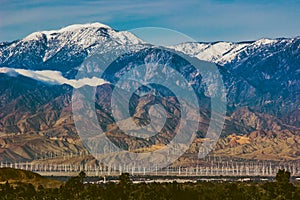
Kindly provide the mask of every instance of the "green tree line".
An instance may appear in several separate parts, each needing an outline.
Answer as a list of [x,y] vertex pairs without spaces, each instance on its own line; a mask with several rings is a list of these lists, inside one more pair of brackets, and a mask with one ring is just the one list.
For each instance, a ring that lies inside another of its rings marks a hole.
[[244,183],[242,182],[209,182],[187,183],[179,183],[175,182],[169,183],[145,183],[133,184],[128,173],[122,174],[119,178],[119,182],[115,183],[109,182],[105,184],[84,184],[85,173],[81,172],[78,176],[70,178],[66,183],[59,188],[44,188],[40,185],[37,189],[31,184],[20,184],[16,187],[12,187],[7,181],[5,184],[0,185],[0,199],[34,199],[38,200],[43,199],[57,199],[55,200],[82,199],[117,200],[182,200],[211,200],[244,200],[260,200],[273,199],[277,200],[286,199],[291,199],[300,200],[300,188],[291,183],[290,182],[290,172],[283,170],[279,170],[277,174],[274,182],[257,183],[251,182]]

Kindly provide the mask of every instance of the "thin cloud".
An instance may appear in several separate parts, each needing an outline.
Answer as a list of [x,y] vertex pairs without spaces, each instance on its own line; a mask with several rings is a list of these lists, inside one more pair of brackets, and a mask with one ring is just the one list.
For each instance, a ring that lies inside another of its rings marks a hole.
[[34,79],[51,85],[59,85],[66,84],[71,86],[75,88],[79,88],[85,85],[93,86],[97,86],[109,83],[103,79],[97,77],[87,78],[77,79],[79,80],[73,79],[66,79],[66,78],[62,76],[61,72],[57,71],[45,70],[37,71],[21,69],[8,68],[2,67],[4,68],[0,68],[0,73],[4,73],[10,76],[15,77],[19,75],[20,75]]

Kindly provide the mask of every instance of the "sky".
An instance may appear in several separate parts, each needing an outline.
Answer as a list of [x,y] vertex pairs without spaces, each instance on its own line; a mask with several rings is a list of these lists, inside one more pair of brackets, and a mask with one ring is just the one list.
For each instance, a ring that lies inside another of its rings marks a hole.
[[198,41],[239,41],[254,40],[262,38],[295,37],[300,35],[300,0],[254,0],[250,1],[226,0],[184,0],[186,1],[155,0],[73,0],[72,3],[58,0],[47,0],[43,1],[39,0],[0,0],[0,41],[11,41],[22,38],[31,33],[37,31],[58,29],[72,24],[98,22],[106,24],[117,30],[128,30],[146,27],[156,27],[170,29],[180,32]]

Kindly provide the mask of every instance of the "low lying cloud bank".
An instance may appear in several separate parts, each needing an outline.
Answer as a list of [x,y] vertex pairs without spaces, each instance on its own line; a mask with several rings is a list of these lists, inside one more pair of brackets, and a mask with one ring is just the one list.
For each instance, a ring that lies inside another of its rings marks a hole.
[[62,76],[61,72],[57,71],[47,70],[35,71],[23,69],[19,69],[2,67],[1,69],[0,67],[0,73],[4,73],[14,77],[20,75],[34,79],[40,81],[53,85],[58,85],[67,84],[75,88],[79,88],[85,85],[93,86],[97,86],[109,83],[103,79],[97,77],[87,78],[77,79],[79,80],[73,79],[68,79]]

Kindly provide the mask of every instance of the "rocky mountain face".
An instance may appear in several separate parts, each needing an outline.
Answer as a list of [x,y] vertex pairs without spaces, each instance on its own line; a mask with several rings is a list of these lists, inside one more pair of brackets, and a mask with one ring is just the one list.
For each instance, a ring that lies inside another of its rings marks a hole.
[[295,123],[287,117],[294,114],[299,108],[299,89],[300,65],[299,61],[300,37],[288,39],[284,38],[271,40],[269,39],[263,39],[251,42],[231,43],[226,42],[206,43],[191,43],[176,45],[175,49],[208,61],[214,62],[218,64],[229,73],[228,77],[224,76],[226,87],[228,90],[228,96],[229,106],[236,107],[249,106],[259,112],[268,113],[286,120],[287,123]]
[[[205,136],[210,120],[210,98],[206,92],[205,84],[201,84],[202,80],[201,73],[196,73],[187,61],[169,52],[146,46],[143,41],[126,31],[117,31],[103,24],[96,23],[83,25],[74,25],[55,31],[47,31],[37,32],[17,41],[1,43],[0,52],[0,160],[5,161],[33,160],[47,157],[54,162],[63,162],[64,155],[71,155],[68,159],[88,154],[76,131],[72,114],[72,85],[57,83],[57,77],[48,76],[46,80],[37,73],[40,69],[60,72],[63,77],[69,80],[74,80],[83,61],[97,51],[130,46],[138,46],[138,50],[126,54],[117,59],[103,78],[108,83],[97,86],[95,104],[98,122],[106,131],[110,139],[119,147],[134,151],[147,151],[165,145],[173,138],[180,114],[180,106],[174,96],[165,89],[161,90],[157,87],[143,89],[156,95],[148,95],[141,97],[133,96],[130,102],[132,117],[138,125],[144,125],[149,123],[149,110],[152,105],[159,104],[166,108],[168,123],[159,133],[147,139],[125,134],[119,130],[114,121],[114,117],[109,109],[115,78],[121,77],[124,69],[129,70],[134,66],[150,62],[170,65],[181,73],[196,92],[200,105],[199,129],[196,138],[187,153],[197,153]],[[222,76],[227,95],[227,114],[223,131],[214,151],[215,155],[267,160],[298,159],[300,118],[300,37],[295,38],[263,39],[256,41],[236,43],[226,42],[204,43],[185,43],[168,47],[203,60],[216,63]],[[151,66],[146,76],[137,73],[137,79],[151,79]],[[163,74],[165,80],[173,80],[172,73]],[[160,120],[162,113],[158,113],[155,119]],[[184,103],[193,106],[194,102],[184,101]],[[82,157],[75,162],[91,158]],[[128,119],[124,118],[121,123],[126,124]],[[127,131],[135,132],[131,126]],[[40,80],[35,80],[38,75]]]

